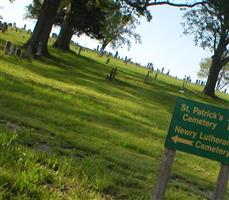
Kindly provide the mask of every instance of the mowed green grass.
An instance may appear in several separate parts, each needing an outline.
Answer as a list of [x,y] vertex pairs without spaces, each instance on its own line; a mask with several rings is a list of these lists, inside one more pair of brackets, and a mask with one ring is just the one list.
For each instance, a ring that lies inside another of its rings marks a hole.
[[[215,100],[202,96],[200,91],[204,88],[190,84],[183,94],[178,92],[183,81],[159,74],[157,80],[153,79],[155,73],[150,73],[150,78],[147,83],[143,83],[147,70],[130,64],[126,65],[121,60],[111,59],[109,65],[105,64],[107,57],[99,57],[92,51],[83,51],[80,56],[75,53],[66,53],[50,48],[51,57],[38,60],[17,58],[5,55],[0,50],[0,149],[0,199],[120,199],[146,200],[151,199],[152,192],[163,155],[165,139],[177,96],[229,108],[229,95],[218,93],[219,98]],[[214,189],[220,164],[216,162],[183,153],[177,152],[166,196],[170,200],[199,200],[208,199]],[[0,49],[4,46],[5,40],[13,41],[18,45],[22,45],[29,36],[25,34],[11,31],[4,34],[0,33]],[[118,67],[117,80],[110,82],[105,79],[112,67]],[[225,198],[229,200],[229,190]],[[76,52],[78,48],[72,47]]]

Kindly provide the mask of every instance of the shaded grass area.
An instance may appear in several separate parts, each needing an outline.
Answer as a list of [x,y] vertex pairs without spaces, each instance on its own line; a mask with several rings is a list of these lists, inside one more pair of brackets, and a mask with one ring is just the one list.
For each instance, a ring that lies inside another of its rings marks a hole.
[[[82,200],[91,197],[101,199],[150,199],[152,189],[155,182],[163,153],[163,146],[177,96],[180,96],[228,108],[229,99],[227,95],[219,94],[221,98],[214,100],[204,97],[198,92],[202,89],[191,84],[183,94],[178,92],[182,82],[160,74],[157,80],[153,80],[154,73],[146,84],[142,83],[147,70],[130,65],[126,65],[120,60],[111,59],[110,65],[106,65],[104,57],[99,57],[91,51],[83,51],[82,55],[60,52],[50,47],[51,57],[38,60],[16,58],[7,56],[0,52],[0,120],[5,122],[3,134],[8,137],[9,122],[19,128],[13,128],[13,132],[20,132],[15,139],[25,152],[30,151],[38,157],[43,154],[36,150],[42,147],[48,148],[48,155],[43,156],[47,159],[56,159],[57,163],[66,158],[68,167],[78,169],[74,175],[66,179],[73,182],[72,177],[79,177],[87,183],[82,185],[84,197],[76,197]],[[178,152],[175,162],[172,176],[167,193],[166,199],[208,199],[209,192],[214,191],[214,185],[219,167],[218,163]],[[117,81],[111,82],[104,79],[114,65],[118,67]],[[3,41],[7,39],[14,40],[17,33],[10,32],[5,35],[0,35]],[[28,191],[12,193],[19,198],[30,198]],[[19,170],[18,174],[28,173],[37,175],[38,172],[33,172],[28,167]],[[48,199],[55,199],[52,188],[48,188],[44,195],[50,195]],[[73,189],[67,196],[74,199],[71,195],[79,195],[79,191]],[[2,172],[12,176],[12,171],[7,172],[6,166],[2,165]],[[36,182],[34,187],[41,193],[40,185]],[[6,195],[6,190],[1,190],[1,195]],[[65,176],[64,168],[60,178]],[[11,165],[17,167],[17,162]],[[34,161],[29,156],[28,160]],[[23,37],[19,40],[23,43]],[[86,196],[89,190],[89,197]],[[0,156],[4,158],[4,153]],[[40,167],[34,166],[35,169]]]

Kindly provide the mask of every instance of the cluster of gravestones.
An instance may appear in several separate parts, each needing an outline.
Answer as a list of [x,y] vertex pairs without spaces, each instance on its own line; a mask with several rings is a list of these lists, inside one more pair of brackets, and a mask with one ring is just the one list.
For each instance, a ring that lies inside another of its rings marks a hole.
[[190,76],[186,76],[183,78],[182,89],[185,89],[186,88],[188,83],[191,83],[191,77]]
[[130,63],[132,63],[131,58],[129,58],[126,56],[124,60],[124,62],[125,64]]
[[137,63],[138,62],[134,62],[130,59],[132,58],[129,58],[128,63],[129,63],[138,67],[142,67],[141,64]]
[[205,85],[205,82],[197,79],[196,82],[197,85]]
[[104,51],[102,49],[101,50],[99,45],[98,44],[96,49],[93,50],[95,51],[99,54],[97,55],[103,56],[104,55],[108,57],[111,56],[117,59],[120,59],[119,54],[119,53],[117,50],[114,55],[110,52]]
[[134,66],[141,67],[141,64],[139,63],[132,63],[136,65]]
[[32,34],[32,32],[30,28],[28,31],[27,29],[27,34],[33,35]]
[[[8,41],[7,40],[4,48],[4,53],[7,55],[14,55],[19,57],[28,58],[32,56],[32,47],[30,46],[27,47],[25,51],[22,49],[18,47],[12,43]],[[40,55],[41,57],[42,45],[40,42],[38,45],[37,51],[35,55],[35,56],[39,57]]]
[[109,57],[107,56],[112,56],[114,55],[110,52],[104,51],[102,50],[98,51],[96,50],[98,55],[102,57],[105,56]]
[[0,20],[0,30],[3,34],[4,33],[8,30],[8,24],[5,22],[2,23]]
[[163,66],[160,73],[163,74],[163,73],[169,76],[170,74],[170,70],[168,69],[167,73],[164,73],[165,68]]
[[[146,83],[149,77],[150,72],[153,71],[154,71],[154,67],[153,63],[148,63],[146,66],[146,67],[148,70],[146,77],[145,75],[144,83]],[[156,80],[159,74],[163,74],[165,69],[163,66],[161,70],[159,69],[156,70],[155,73],[156,71],[154,78]],[[166,75],[170,76],[170,72],[169,68],[166,74],[165,72]],[[189,81],[191,81],[190,79]]]
[[8,41],[7,40],[4,48],[4,53],[8,55],[13,55],[21,57],[23,57],[23,51],[12,43]]
[[146,66],[146,68],[151,70],[154,71],[154,64],[152,63],[148,63]]
[[112,67],[111,71],[109,75],[107,75],[106,80],[112,81],[115,80],[117,73],[117,67],[113,68]]

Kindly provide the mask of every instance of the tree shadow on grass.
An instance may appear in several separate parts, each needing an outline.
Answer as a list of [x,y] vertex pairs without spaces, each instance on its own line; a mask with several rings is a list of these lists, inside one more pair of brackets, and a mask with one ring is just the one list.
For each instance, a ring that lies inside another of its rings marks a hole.
[[[89,95],[77,93],[43,83],[38,83],[32,80],[27,80],[16,78],[12,75],[2,73],[8,82],[2,81],[1,85],[2,95],[0,102],[2,107],[1,111],[1,115],[20,121],[26,121],[32,124],[34,123],[39,127],[43,127],[47,130],[55,133],[62,146],[69,144],[76,147],[75,153],[80,150],[86,152],[86,156],[93,155],[97,155],[105,159],[109,164],[112,163],[114,167],[110,172],[117,175],[112,176],[114,180],[115,186],[107,193],[118,192],[121,188],[124,192],[122,197],[129,197],[125,193],[125,189],[134,193],[139,190],[136,194],[141,197],[150,183],[146,181],[140,182],[153,174],[152,171],[155,172],[161,151],[158,151],[158,146],[163,146],[160,142],[164,140],[165,135],[155,133],[149,128],[152,124],[148,122],[137,121],[134,117],[135,113],[127,109],[133,115],[125,116],[119,113],[118,107],[115,102],[108,102],[103,99],[97,98]],[[119,79],[112,83],[102,80],[102,76],[94,77],[93,72],[87,71],[88,75],[81,77],[87,72],[80,72],[80,79],[77,79],[73,71],[66,69],[62,73],[58,70],[47,69],[47,72],[42,72],[43,68],[37,69],[33,66],[23,66],[38,74],[64,82],[69,83],[79,84],[89,88],[95,89],[101,93],[109,94],[111,96],[116,92],[117,98],[125,98],[136,102],[147,107],[151,105],[155,110],[156,118],[159,106],[161,106],[164,113],[170,112],[173,104],[177,96],[177,89],[166,83],[162,82],[155,83],[149,86],[144,84],[135,86],[127,80]],[[140,142],[143,137],[147,141],[152,139],[152,150]],[[118,88],[124,91],[132,97],[136,95],[136,98],[128,99],[128,96],[118,91],[113,92],[111,88]],[[151,111],[150,113],[137,113],[143,118],[147,118],[155,113]],[[158,122],[163,130],[162,122]],[[85,107],[82,108],[81,101]],[[110,89],[111,93],[107,93]],[[69,95],[67,99],[65,95]],[[71,72],[73,77],[70,76]]]

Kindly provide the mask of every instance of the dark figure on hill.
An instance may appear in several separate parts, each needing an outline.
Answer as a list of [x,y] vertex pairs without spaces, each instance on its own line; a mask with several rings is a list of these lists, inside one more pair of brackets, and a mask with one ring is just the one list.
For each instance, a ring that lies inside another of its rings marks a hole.
[[164,66],[161,71],[162,75],[164,71]]
[[116,59],[118,56],[118,51],[116,51],[115,56]]
[[107,58],[106,63],[107,64],[109,64],[110,60],[110,58]]

